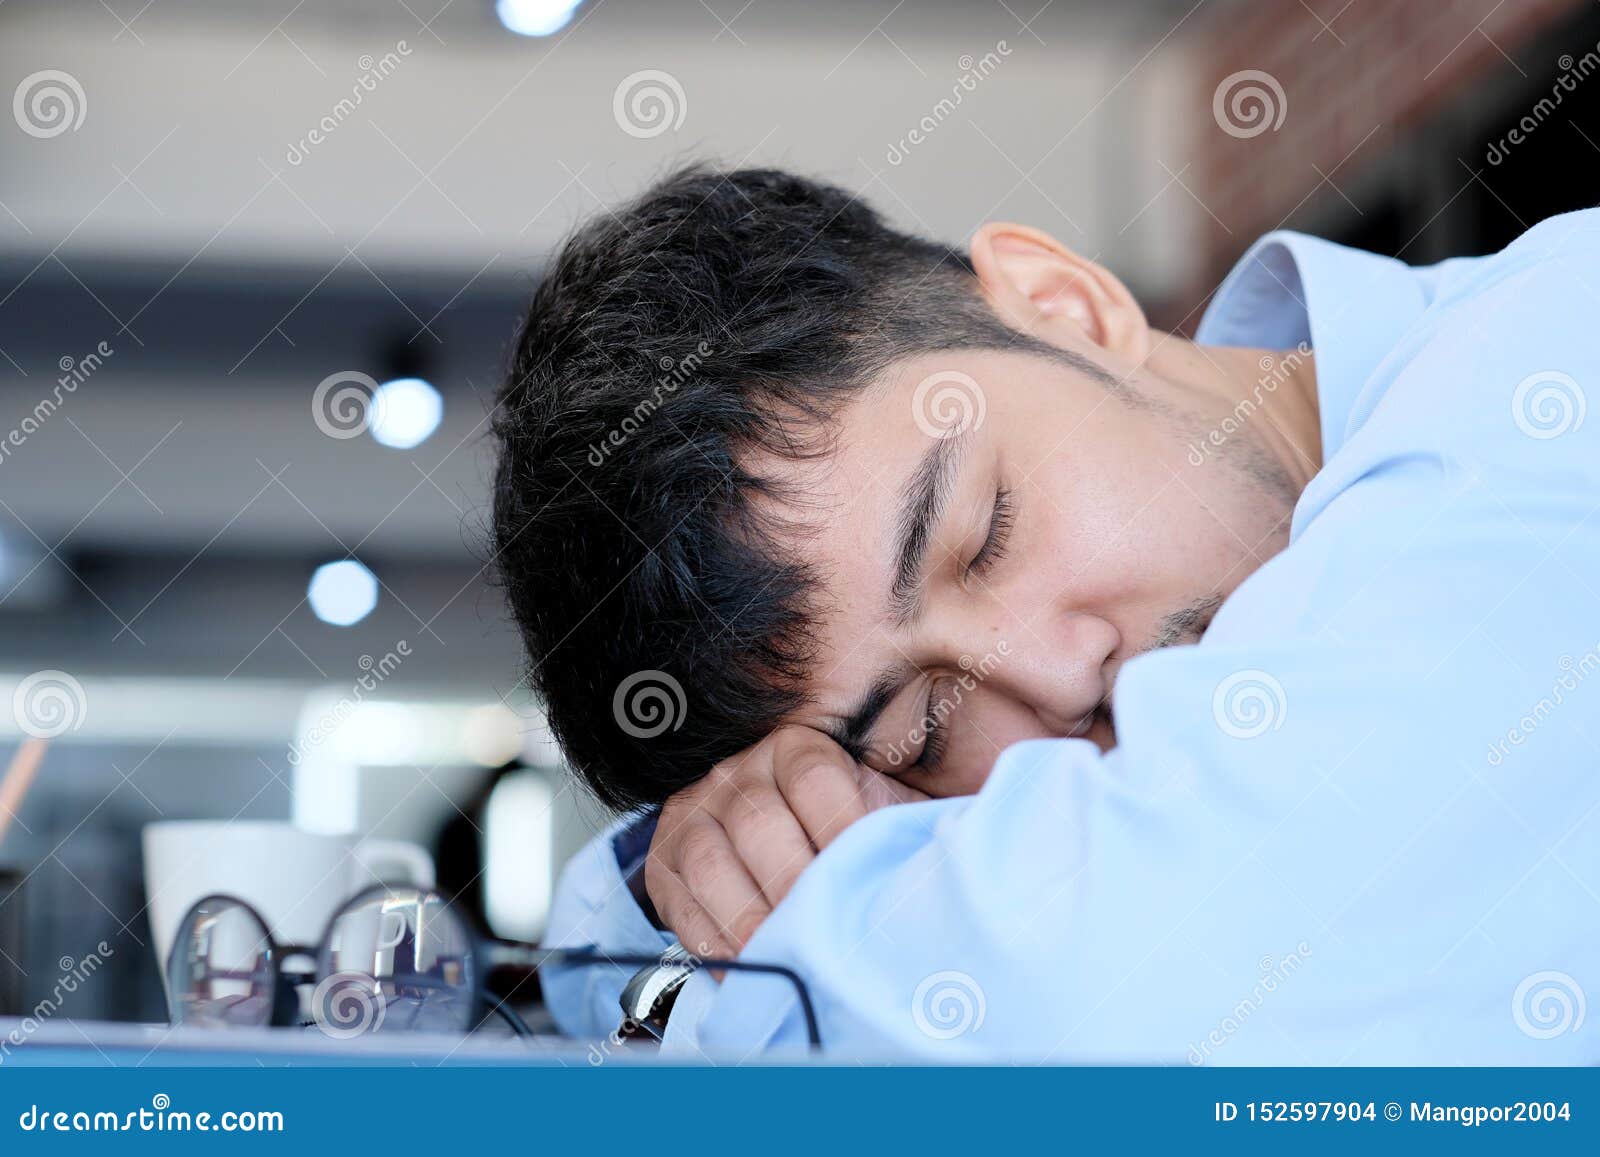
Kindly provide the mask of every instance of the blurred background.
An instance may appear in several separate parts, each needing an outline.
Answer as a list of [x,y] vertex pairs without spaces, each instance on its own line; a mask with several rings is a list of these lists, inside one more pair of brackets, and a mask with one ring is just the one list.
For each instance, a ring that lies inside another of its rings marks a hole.
[[1600,7],[1585,0],[687,0],[8,0],[0,15],[0,248],[0,703],[0,738],[9,753],[30,729],[56,734],[43,770],[0,843],[0,905],[24,925],[25,960],[4,960],[31,1003],[101,939],[116,946],[118,967],[72,996],[76,1017],[164,1019],[140,878],[139,829],[158,818],[289,818],[310,829],[408,838],[434,847],[442,874],[498,933],[537,936],[558,866],[605,818],[570,788],[520,678],[518,645],[493,584],[485,538],[489,406],[520,312],[563,233],[686,157],[789,166],[851,186],[901,226],[957,243],[997,216],[1040,226],[1122,274],[1160,326],[1190,331],[1222,272],[1263,231],[1294,227],[1419,263],[1497,248],[1546,215],[1594,203],[1600,159]]

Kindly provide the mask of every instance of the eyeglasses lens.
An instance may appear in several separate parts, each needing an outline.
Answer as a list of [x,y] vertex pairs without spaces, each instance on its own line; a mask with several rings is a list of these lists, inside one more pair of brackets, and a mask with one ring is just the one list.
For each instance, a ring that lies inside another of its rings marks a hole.
[[381,1031],[427,1031],[459,1033],[472,1027],[476,1009],[472,936],[466,924],[437,893],[398,887],[360,897],[335,917],[318,965],[321,979],[312,998],[312,1013],[323,1030],[338,1037]]
[[268,930],[252,910],[238,902],[219,898],[204,901],[191,911],[179,929],[169,961],[167,984],[170,1014],[173,1024],[212,1027],[263,1025],[270,1023],[277,971]]

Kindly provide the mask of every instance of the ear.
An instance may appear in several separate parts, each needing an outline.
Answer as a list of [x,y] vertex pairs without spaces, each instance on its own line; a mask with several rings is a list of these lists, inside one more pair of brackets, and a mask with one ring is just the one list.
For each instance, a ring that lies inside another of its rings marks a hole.
[[1061,346],[1090,344],[1137,362],[1144,360],[1150,349],[1150,329],[1141,307],[1120,280],[1099,264],[1078,255],[1041,230],[1009,223],[989,223],[979,229],[971,242],[970,256],[986,296],[1002,318],[1019,330]]

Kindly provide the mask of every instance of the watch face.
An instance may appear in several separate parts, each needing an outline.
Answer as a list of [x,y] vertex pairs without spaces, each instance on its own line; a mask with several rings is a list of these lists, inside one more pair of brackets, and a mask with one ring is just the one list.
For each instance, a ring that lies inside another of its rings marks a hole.
[[633,1021],[642,1025],[657,1022],[664,1028],[678,993],[694,971],[694,967],[686,962],[669,961],[665,953],[662,962],[648,965],[638,971],[625,986],[621,995],[621,1003],[625,1021]]

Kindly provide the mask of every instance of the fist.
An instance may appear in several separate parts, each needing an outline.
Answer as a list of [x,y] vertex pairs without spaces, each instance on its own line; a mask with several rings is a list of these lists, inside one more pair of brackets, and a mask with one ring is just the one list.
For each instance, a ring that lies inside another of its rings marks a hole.
[[826,735],[806,727],[790,726],[778,729],[761,742],[714,767],[704,779],[669,799],[661,813],[645,867],[646,889],[663,922],[686,948],[702,956],[735,957],[817,854],[860,817],[887,805],[929,798],[893,779],[860,765]]

